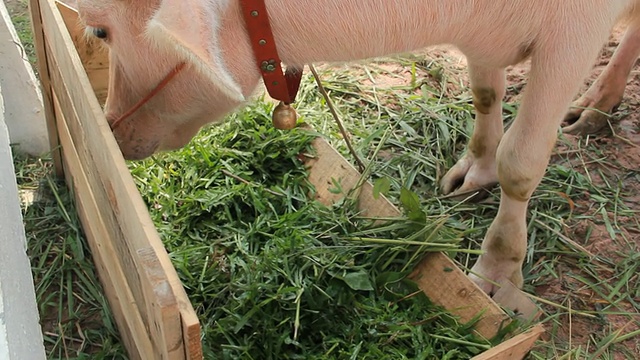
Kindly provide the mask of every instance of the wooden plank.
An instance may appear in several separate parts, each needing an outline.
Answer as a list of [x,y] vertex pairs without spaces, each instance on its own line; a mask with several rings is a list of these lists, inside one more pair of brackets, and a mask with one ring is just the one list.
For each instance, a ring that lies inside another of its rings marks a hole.
[[[355,187],[360,179],[360,173],[328,143],[323,138],[316,138],[312,143],[317,155],[313,158],[306,159],[305,164],[310,168],[308,181],[316,187],[315,199],[323,204],[330,205],[344,198],[345,193],[336,193],[333,189],[337,186],[333,182],[338,182],[341,188],[346,192]],[[362,186],[358,199],[360,208],[363,216],[376,217],[398,217],[402,213],[382,195],[377,200],[373,196],[373,188],[370,182],[365,182]]]
[[[155,265],[159,266],[159,262],[154,262],[150,254],[146,254],[147,260],[143,261],[137,254],[140,249],[132,249],[129,245],[129,241],[122,233],[112,209],[102,205],[98,210],[99,219],[106,225],[107,233],[107,239],[111,239],[115,259],[124,269],[125,284],[132,292],[135,302],[127,306],[137,307],[153,346],[154,354],[156,359],[166,359],[173,358],[167,349],[177,341],[182,342],[182,334],[170,329],[179,329],[180,316],[178,307],[172,291],[167,292],[165,288],[166,278],[157,277],[153,278],[149,277],[149,266]],[[72,100],[69,94],[69,87],[62,77],[55,58],[49,57],[48,61],[51,66],[52,87],[57,97],[68,128],[75,146],[75,150],[82,164],[82,169],[96,200],[100,204],[109,203],[109,195],[102,187],[100,176],[92,160],[91,154],[87,151],[86,140],[82,135],[82,130],[79,126],[80,122]],[[170,320],[168,325],[160,324],[163,320],[170,319],[171,315],[175,320]],[[159,271],[153,270],[154,275],[164,270],[160,267]],[[178,355],[184,355],[183,349],[176,349],[181,351]],[[163,308],[158,313],[155,309],[159,307]],[[167,333],[162,332],[166,328],[171,330]],[[178,326],[173,328],[169,324],[178,324]],[[157,314],[162,314],[162,318],[157,318]],[[66,151],[63,147],[63,158]]]
[[539,324],[529,330],[510,339],[472,358],[472,360],[521,360],[528,354],[533,347],[540,336],[545,331],[543,325]]
[[458,316],[462,322],[470,321],[482,311],[482,317],[473,329],[485,338],[491,338],[495,336],[500,328],[504,327],[510,322],[510,318],[493,302],[491,298],[474,283],[447,257],[441,253],[431,253],[426,255],[414,270],[410,277],[427,296],[435,303],[443,306]]
[[[412,278],[430,299],[460,317],[460,321],[467,322],[482,311],[484,316],[478,323],[475,330],[483,336],[489,338],[493,337],[509,318],[502,310],[499,305],[513,309],[516,305],[524,318],[533,319],[537,313],[537,306],[520,290],[514,287],[505,287],[496,300],[491,298],[472,282],[449,257],[441,253],[430,253],[414,270]],[[316,138],[312,144],[317,153],[315,157],[306,159],[305,163],[309,168],[309,180],[316,188],[315,198],[322,203],[329,205],[341,200],[360,180],[360,173],[322,138]],[[363,182],[358,200],[364,216],[385,218],[401,216],[401,212],[382,195],[377,200],[373,196],[373,185],[369,182]],[[336,181],[344,193],[335,193]]]
[[42,26],[41,9],[39,0],[29,0],[29,10],[31,19],[33,38],[37,59],[37,64],[42,92],[43,102],[43,109],[45,116],[52,159],[56,176],[63,177],[63,170],[55,117],[53,106],[48,65],[46,61],[45,36],[44,30]]
[[53,94],[54,105],[61,145],[64,150],[63,161],[66,170],[65,174],[67,182],[75,197],[79,217],[86,235],[93,259],[106,296],[119,329],[121,337],[131,359],[144,359],[143,354],[152,354],[152,344],[146,333],[145,327],[140,314],[135,307],[120,305],[135,303],[133,295],[125,281],[125,277],[117,256],[107,237],[108,231],[99,214],[97,204],[72,140],[71,135],[64,119],[57,97]]
[[[203,358],[199,338],[200,326],[196,315],[160,240],[140,195],[137,190],[98,103],[91,89],[91,85],[60,15],[53,0],[41,0],[42,19],[45,33],[51,38],[50,44],[53,57],[57,63],[56,69],[59,76],[58,80],[74,86],[67,86],[69,99],[73,99],[73,107],[78,115],[70,119],[69,127],[79,149],[79,156],[85,165],[89,163],[94,166],[101,185],[92,189],[97,196],[99,190],[105,198],[104,202],[98,202],[104,207],[110,205],[126,243],[114,248],[121,251],[135,269],[143,269],[141,260],[136,251],[150,246],[154,251],[177,301],[182,329],[166,328],[165,338],[173,339],[177,337],[186,338],[186,343],[195,348],[187,348],[184,356],[195,359]],[[135,274],[143,278],[148,278],[148,273],[144,272]],[[145,299],[135,298],[139,302],[146,305]]]
[[155,252],[150,246],[137,251],[142,261],[143,267],[154,286],[150,287],[145,287],[145,296],[148,298],[156,298],[159,302],[147,302],[147,314],[153,314],[149,332],[155,332],[158,338],[166,334],[162,348],[166,351],[163,358],[178,359],[185,359],[185,346],[181,332],[174,331],[171,329],[181,329],[181,319],[176,300],[173,294],[173,290],[167,280],[161,265]]
[[87,74],[93,90],[100,104],[104,104],[107,95],[109,78],[109,52],[108,47],[104,46],[98,39],[85,35],[85,30],[78,17],[77,10],[62,2],[56,1],[57,7],[61,15]]
[[[508,317],[483,291],[472,282],[468,278],[448,256],[438,252],[429,254],[414,271],[412,278],[423,291],[433,302],[442,306],[459,317],[462,322],[470,321],[482,311],[483,317],[478,323],[475,330],[484,337],[491,338],[496,334]],[[336,187],[335,182],[339,183],[344,192],[348,192],[360,180],[360,174],[353,166],[322,138],[316,138],[313,143],[317,155],[313,158],[306,160],[305,164],[309,167],[309,181],[316,186],[316,199],[322,203],[329,205],[343,198],[345,194],[336,193],[330,190]],[[373,217],[397,217],[403,214],[383,196],[375,199],[372,191],[373,187],[370,182],[365,182],[359,195],[359,207],[364,210],[363,215]]]

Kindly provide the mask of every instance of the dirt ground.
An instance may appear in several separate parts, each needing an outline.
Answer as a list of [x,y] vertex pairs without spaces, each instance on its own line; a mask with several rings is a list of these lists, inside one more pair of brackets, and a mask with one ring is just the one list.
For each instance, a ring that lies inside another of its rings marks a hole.
[[[624,174],[633,171],[637,174],[640,170],[640,81],[637,62],[628,82],[622,103],[617,113],[625,112],[629,114],[616,122],[612,122],[612,129],[603,130],[592,139],[603,152],[611,165],[606,171],[611,174]],[[571,235],[577,239],[585,238],[586,229],[590,227],[593,231],[584,247],[593,254],[599,254],[615,261],[619,261],[626,248],[619,237],[617,241],[611,238],[604,224],[596,223],[592,221],[584,221],[571,230]],[[581,317],[577,317],[572,320],[571,334],[564,333],[574,343],[585,343],[593,333],[602,330],[606,323]],[[607,64],[624,32],[624,28],[616,28],[609,41],[602,51],[591,75],[582,88],[581,93],[595,80]],[[629,208],[640,211],[640,184],[636,174],[635,178],[629,177],[622,182],[627,193],[635,195],[621,199]],[[630,322],[629,318],[624,316],[607,316],[606,322],[615,329],[624,328],[623,333],[627,333],[638,329],[639,318]],[[636,219],[623,219],[622,231],[626,233],[626,237],[636,243],[636,250],[640,249],[640,232],[637,226],[639,213],[636,213]],[[537,289],[539,296],[553,301],[564,297],[563,290],[568,286],[557,280],[557,284]],[[582,303],[596,310],[599,298],[596,294],[586,292],[573,295],[577,304]],[[637,336],[623,343],[634,353],[640,353],[640,340]],[[640,310],[627,303],[620,306],[622,311],[638,314]],[[519,81],[523,75],[518,68],[511,72],[510,81]],[[598,165],[592,164],[588,169],[595,169]],[[594,182],[600,181],[597,177],[593,177]],[[561,145],[556,151],[563,151]],[[576,141],[584,141],[584,139],[572,139]]]

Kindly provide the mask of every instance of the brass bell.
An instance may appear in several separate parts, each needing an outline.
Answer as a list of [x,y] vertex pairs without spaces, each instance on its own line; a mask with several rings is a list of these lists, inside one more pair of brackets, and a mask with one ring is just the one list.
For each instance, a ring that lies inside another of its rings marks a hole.
[[297,119],[297,114],[294,108],[284,102],[280,102],[276,107],[273,112],[272,117],[272,122],[275,128],[282,130],[288,130],[292,129],[296,127]]

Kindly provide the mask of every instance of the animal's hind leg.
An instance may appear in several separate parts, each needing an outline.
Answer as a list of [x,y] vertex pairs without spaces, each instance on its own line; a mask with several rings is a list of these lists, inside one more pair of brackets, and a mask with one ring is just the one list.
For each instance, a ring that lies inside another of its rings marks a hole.
[[[583,33],[577,32],[585,38],[553,44],[545,49],[536,49],[532,58],[532,67],[529,81],[519,111],[513,124],[504,135],[497,149],[497,170],[501,191],[501,199],[498,212],[488,231],[482,244],[483,253],[473,267],[471,277],[482,289],[491,294],[497,290],[495,283],[513,282],[518,288],[523,285],[522,267],[527,245],[527,235],[526,218],[529,199],[541,180],[548,164],[551,152],[556,142],[559,126],[565,113],[597,54],[600,44],[597,32],[592,32],[591,40]],[[573,49],[572,53],[568,53],[568,49]]]
[[505,94],[505,69],[482,67],[469,63],[469,71],[473,96],[473,102],[476,112],[474,131],[468,145],[467,151],[462,157],[445,175],[441,181],[441,188],[444,194],[454,193],[463,195],[475,190],[486,189],[494,186],[498,182],[496,167],[496,153],[498,145],[503,134],[502,109],[502,100]]
[[640,18],[636,18],[628,27],[623,38],[610,61],[597,79],[581,97],[574,102],[574,106],[565,117],[565,126],[562,131],[569,134],[584,135],[593,134],[607,125],[608,116],[622,100],[628,77],[640,53]]

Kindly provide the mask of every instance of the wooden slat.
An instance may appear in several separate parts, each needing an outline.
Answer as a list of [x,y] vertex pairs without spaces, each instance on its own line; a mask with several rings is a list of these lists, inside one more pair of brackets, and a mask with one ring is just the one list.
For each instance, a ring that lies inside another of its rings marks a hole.
[[107,237],[108,231],[99,214],[99,208],[87,179],[82,165],[77,153],[56,96],[53,94],[57,122],[61,145],[65,151],[63,159],[67,184],[72,190],[75,197],[79,217],[86,235],[93,259],[96,265],[106,298],[111,305],[111,309],[119,329],[121,338],[131,359],[144,359],[143,354],[151,354],[153,350],[140,314],[135,307],[114,305],[112,304],[130,304],[135,302],[133,295],[125,281],[125,277],[117,256]]
[[43,98],[43,109],[46,121],[48,134],[55,174],[59,177],[63,177],[63,170],[60,150],[55,118],[50,82],[48,65],[46,61],[45,37],[42,25],[40,4],[38,0],[29,0],[29,9],[31,20],[33,37],[37,58],[37,64]]
[[146,302],[147,307],[146,312],[151,315],[152,323],[149,330],[151,332],[155,332],[158,337],[165,335],[163,345],[166,358],[177,359],[185,359],[185,347],[182,333],[172,329],[181,329],[181,319],[176,301],[171,286],[167,280],[166,275],[153,248],[147,247],[137,251],[142,261],[142,268],[146,271],[152,285],[145,287],[145,297],[158,299],[158,302]]
[[[128,240],[123,235],[111,208],[104,206],[99,206],[97,220],[103,222],[106,226],[105,239],[111,240],[109,245],[113,247],[112,261],[123,268],[124,281],[121,283],[130,290],[135,300],[131,306],[140,314],[146,329],[142,336],[148,336],[153,346],[153,354],[155,359],[184,358],[172,356],[169,352],[167,344],[182,340],[181,334],[174,331],[166,333],[162,331],[165,327],[162,321],[169,319],[169,325],[178,324],[175,328],[179,329],[180,316],[176,301],[171,291],[167,292],[166,288],[170,288],[166,279],[158,277],[152,278],[148,276],[151,270],[155,273],[163,271],[158,262],[151,259],[152,254],[148,254],[144,262],[137,254],[140,249],[131,249],[128,245]],[[60,107],[66,127],[69,131],[74,146],[73,150],[78,157],[82,165],[82,171],[97,203],[104,204],[109,202],[108,196],[101,187],[100,178],[97,170],[85,143],[85,139],[80,135],[83,130],[78,128],[79,122],[78,116],[69,93],[69,86],[62,78],[55,59],[49,56],[48,61],[51,67],[52,88]],[[155,309],[161,307],[160,313],[168,317],[157,318],[158,314]],[[63,159],[66,155],[67,149],[63,147]],[[148,269],[156,264],[160,269]],[[176,319],[170,321],[171,316]],[[183,355],[184,351],[177,353]]]
[[[310,168],[308,181],[316,187],[315,199],[323,204],[330,205],[344,198],[345,194],[332,191],[335,187],[334,181],[338,182],[343,190],[346,192],[356,186],[360,178],[360,173],[329,144],[323,138],[316,138],[312,144],[317,154],[315,158],[307,159],[305,163]],[[401,212],[382,195],[377,200],[373,196],[373,187],[369,182],[365,182],[362,186],[358,201],[362,216],[379,217],[396,217],[401,215]]]
[[[109,64],[108,49],[99,40],[92,40],[84,35],[84,30],[78,17],[77,11],[66,4],[56,1],[57,6],[73,41],[99,103],[103,105],[107,94],[109,71]],[[199,320],[174,270],[166,274],[172,280],[171,284],[177,299],[181,315],[184,341],[186,345],[186,359],[202,359],[202,348],[200,338],[201,333]],[[163,266],[167,266],[167,261],[162,261]]]
[[[139,277],[140,287],[132,292],[142,314],[157,306],[162,316],[166,316],[164,302],[139,298],[140,294],[158,294],[158,289],[150,284],[157,283],[157,276],[163,277],[169,285],[179,309],[179,319],[150,330],[164,335],[154,339],[163,343],[170,358],[174,358],[176,339],[183,339],[189,346],[181,355],[190,359],[202,359],[202,353],[199,339],[200,329],[197,317],[188,299],[180,281],[169,259],[126,166],[91,88],[89,81],[62,19],[53,0],[40,0],[44,30],[53,55],[50,59],[55,60],[56,76],[54,83],[64,83],[70,85],[64,90],[69,92],[68,98],[76,114],[67,117],[72,138],[78,148],[78,155],[84,166],[91,164],[93,170],[86,173],[90,183],[93,176],[98,183],[92,190],[101,205],[111,209],[116,223],[113,227],[122,232],[122,242],[118,236],[110,238],[115,251],[120,255],[126,276],[133,282]],[[151,248],[162,270],[150,276],[145,266],[149,262],[141,259],[139,251],[146,248]],[[112,227],[111,220],[108,216],[104,220],[107,227]],[[112,304],[112,306],[130,306],[136,304]],[[182,323],[182,329],[174,325],[178,323]],[[129,274],[130,269],[135,276]]]
[[416,267],[410,277],[427,296],[434,302],[443,306],[458,316],[464,322],[471,320],[482,311],[482,318],[475,326],[474,330],[486,338],[491,338],[495,336],[500,328],[508,324],[511,320],[491,299],[488,295],[472,282],[448,257],[441,253],[429,253]]
[[[415,269],[413,279],[421,289],[433,302],[442,306],[459,317],[462,322],[467,322],[482,311],[483,317],[476,326],[476,331],[484,337],[490,338],[497,334],[502,322],[508,320],[508,316],[479,288],[469,280],[450,258],[440,252],[431,254]],[[331,204],[346,196],[330,190],[335,188],[334,182],[338,182],[343,191],[347,192],[357,183],[361,175],[354,167],[322,138],[318,138],[313,141],[313,146],[316,151],[316,157],[306,160],[306,164],[309,168],[309,181],[316,186],[316,199],[325,204]],[[371,183],[365,182],[359,195],[359,207],[363,210],[363,215],[373,217],[396,217],[401,216],[401,212],[382,195],[377,200],[373,196]]]
[[531,350],[540,336],[545,331],[543,325],[539,324],[529,330],[510,339],[472,358],[472,360],[522,360]]

